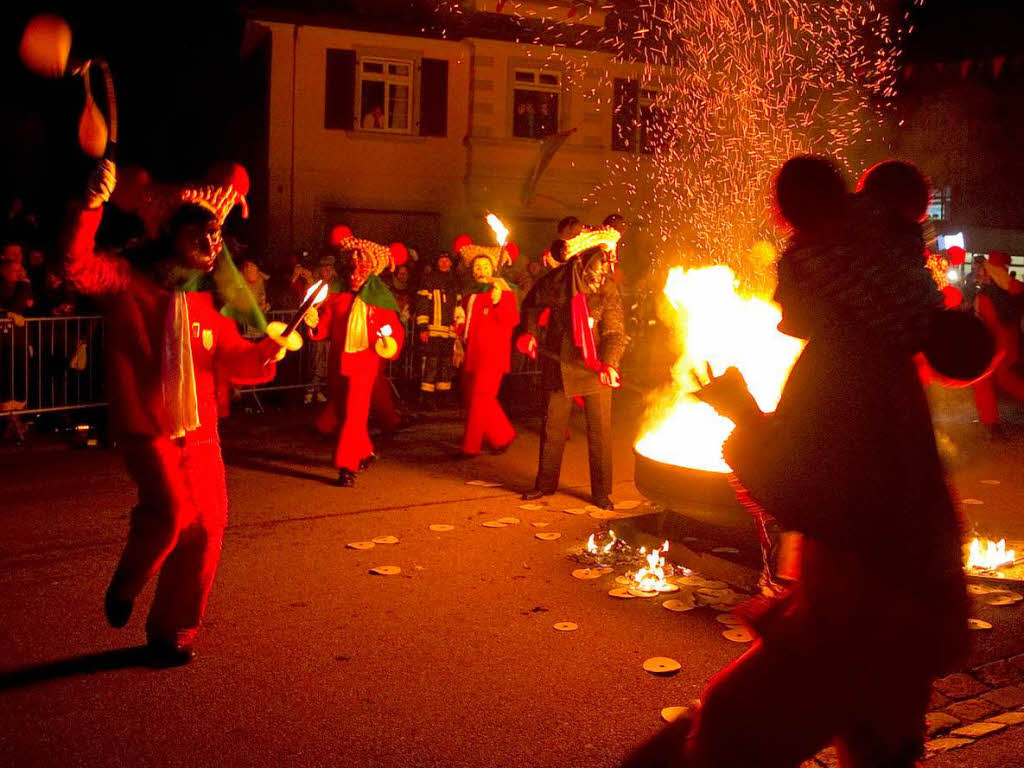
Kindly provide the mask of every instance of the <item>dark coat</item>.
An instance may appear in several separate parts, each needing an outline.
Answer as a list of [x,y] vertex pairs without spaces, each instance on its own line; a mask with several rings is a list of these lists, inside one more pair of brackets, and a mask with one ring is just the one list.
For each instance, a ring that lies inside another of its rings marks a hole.
[[[580,350],[573,344],[571,310],[573,261],[555,269],[541,277],[523,300],[520,310],[521,319],[519,333],[529,333],[537,337],[541,361],[543,386],[550,391],[563,391],[566,396],[580,396],[598,393],[602,388],[598,373],[587,369]],[[602,364],[618,369],[628,340],[624,325],[622,302],[618,286],[609,279],[597,293],[587,295],[587,304],[593,323],[594,340]],[[546,329],[539,324],[545,309],[550,309]]]

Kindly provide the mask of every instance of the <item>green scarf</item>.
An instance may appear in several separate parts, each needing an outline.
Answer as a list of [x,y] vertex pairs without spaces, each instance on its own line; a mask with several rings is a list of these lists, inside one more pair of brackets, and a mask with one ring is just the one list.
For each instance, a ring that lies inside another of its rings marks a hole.
[[217,257],[213,271],[208,275],[198,271],[191,271],[185,274],[180,290],[187,292],[213,289],[218,298],[221,314],[238,322],[255,328],[261,332],[265,332],[267,325],[266,319],[259,307],[246,282],[234,263],[225,243]]
[[398,312],[398,304],[395,298],[384,282],[379,279],[376,275],[371,274],[366,280],[360,289],[357,295],[362,301],[368,305],[390,310]]

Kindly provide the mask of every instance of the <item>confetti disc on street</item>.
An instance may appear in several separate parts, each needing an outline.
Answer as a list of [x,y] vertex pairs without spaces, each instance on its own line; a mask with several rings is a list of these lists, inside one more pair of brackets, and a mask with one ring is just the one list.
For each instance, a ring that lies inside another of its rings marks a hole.
[[567,632],[574,631],[578,629],[578,625],[572,622],[558,622],[553,625],[553,628],[558,631]]
[[692,600],[688,601],[677,599],[671,599],[662,603],[662,607],[674,612],[685,612],[695,608],[695,604]]
[[628,592],[635,597],[646,598],[651,598],[656,597],[659,593],[654,590],[644,590],[631,587],[628,588]]
[[689,707],[672,706],[674,707],[666,707],[661,710],[661,718],[667,723],[672,723],[680,717],[685,715],[690,711]]
[[432,524],[429,526],[429,530],[439,532],[444,532],[451,531],[455,529],[455,525],[443,524]]
[[967,584],[967,593],[974,595],[982,595],[994,593],[1001,591],[997,588],[979,584]]
[[566,514],[575,515],[583,515],[587,513],[587,510],[582,508],[570,508],[563,510]]
[[538,522],[533,522],[532,521],[531,526],[539,528],[543,528],[548,526],[551,524],[548,522],[536,521]]
[[521,510],[533,511],[545,509],[547,505],[539,504],[529,503],[518,506]]
[[733,642],[740,643],[747,643],[753,640],[752,634],[746,629],[742,627],[734,627],[734,628],[727,630],[722,633],[722,636]]
[[502,523],[508,525],[512,525],[517,524],[521,521],[517,518],[513,517],[503,517],[497,519],[497,522]]
[[502,528],[507,527],[506,523],[499,521],[487,521],[480,524],[484,527],[493,528]]
[[727,626],[741,626],[742,622],[737,617],[730,613],[721,613],[716,616],[716,621]]
[[633,583],[632,579],[631,579],[624,575],[616,576],[615,582],[622,585],[627,586]]
[[712,550],[713,553],[726,554],[738,554],[741,552],[739,550],[733,547],[719,547]]
[[586,505],[584,508],[585,512],[603,511],[602,508],[595,505]]
[[638,500],[624,500],[614,503],[614,508],[617,510],[630,510],[634,509],[642,503]]
[[381,575],[397,575],[401,573],[401,568],[397,566],[386,565],[384,566],[378,566],[370,569],[370,574]]
[[675,584],[668,583],[663,587],[659,588],[657,591],[661,594],[667,594],[676,592],[680,590],[679,586]]
[[594,519],[603,520],[615,519],[619,516],[618,513],[612,510],[606,510],[598,509],[589,512],[589,516]]
[[502,485],[500,482],[479,480],[472,480],[465,483],[468,485],[490,488],[496,487],[500,487]]
[[962,504],[969,505],[982,505],[984,502],[978,499],[970,498],[962,499]]
[[399,542],[399,539],[394,536],[389,535],[385,536],[375,537],[372,543],[385,545],[396,544]]
[[358,550],[367,550],[373,548],[375,545],[373,541],[358,541],[346,544],[347,548]]
[[658,675],[669,675],[674,674],[680,670],[681,666],[679,662],[673,659],[665,657],[653,657],[646,660],[643,664],[643,668],[650,673]]
[[731,604],[717,603],[711,603],[707,605],[716,612],[720,612],[722,613],[730,611],[733,606]]
[[1002,592],[990,595],[983,600],[985,604],[993,606],[1005,606],[1014,605],[1024,599],[1020,594],[1009,592]]
[[575,578],[582,580],[590,580],[598,578],[602,575],[599,570],[590,568],[583,568],[579,569],[573,570],[571,575]]
[[609,595],[616,598],[625,599],[634,599],[635,595],[631,594],[629,589],[621,588],[614,588],[608,592]]
[[979,481],[983,484],[990,485],[999,485],[1001,481],[1000,480],[990,479],[985,479],[987,480],[983,480]]
[[968,621],[968,628],[972,630],[987,630],[992,628],[992,625],[988,622],[979,619],[971,618]]
[[610,573],[614,570],[609,566],[599,566],[597,569],[602,575]]
[[541,532],[535,534],[535,538],[545,541],[551,541],[556,540],[561,537],[561,533],[555,532]]

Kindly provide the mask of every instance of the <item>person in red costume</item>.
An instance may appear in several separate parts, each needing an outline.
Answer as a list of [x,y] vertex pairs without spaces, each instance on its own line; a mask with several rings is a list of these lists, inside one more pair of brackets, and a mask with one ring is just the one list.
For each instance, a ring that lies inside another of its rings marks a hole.
[[376,458],[367,425],[373,389],[381,368],[381,360],[397,357],[404,340],[404,331],[397,313],[397,301],[376,274],[385,266],[358,248],[341,251],[337,270],[341,291],[332,294],[319,312],[311,309],[306,318],[312,339],[331,339],[328,361],[328,406],[317,422],[321,432],[325,420],[341,425],[333,458],[334,467],[339,471],[335,485],[346,487],[354,486],[357,472],[367,468]]
[[975,401],[981,423],[995,436],[1002,434],[999,420],[997,391],[1002,391],[1019,401],[1024,403],[1024,378],[1013,368],[1020,358],[1020,313],[1018,304],[1024,291],[1024,284],[1008,274],[1009,256],[1001,252],[992,252],[986,261],[980,262],[977,278],[979,288],[974,304],[976,314],[994,336],[1000,356],[992,373],[974,384]]
[[517,436],[497,398],[503,377],[510,369],[512,333],[520,321],[515,291],[505,280],[495,275],[495,262],[489,254],[481,254],[474,257],[470,266],[474,283],[456,315],[456,331],[464,347],[464,360],[462,374],[462,390],[468,413],[461,445],[462,455],[470,457],[478,455],[485,441],[495,453],[503,453]]
[[187,663],[194,657],[193,645],[219,561],[228,505],[218,429],[218,393],[231,384],[258,383],[274,378],[276,360],[285,353],[281,343],[268,337],[254,343],[241,337],[234,322],[217,310],[212,293],[190,288],[224,266],[220,225],[232,206],[243,197],[233,186],[182,190],[157,240],[125,259],[96,254],[94,237],[115,184],[115,166],[105,159],[91,178],[85,204],[75,210],[65,252],[66,274],[76,290],[95,298],[103,308],[106,322],[107,389],[113,432],[122,449],[128,471],[138,487],[139,501],[132,511],[127,542],[105,596],[105,612],[110,625],[119,629],[129,621],[136,598],[150,579],[160,574],[146,626],[148,646],[156,663],[168,665]]

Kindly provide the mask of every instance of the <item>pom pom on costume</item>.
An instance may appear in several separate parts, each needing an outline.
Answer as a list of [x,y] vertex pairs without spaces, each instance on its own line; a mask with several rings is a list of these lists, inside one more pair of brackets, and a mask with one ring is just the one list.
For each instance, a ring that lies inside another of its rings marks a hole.
[[206,179],[212,184],[218,186],[230,186],[243,196],[247,196],[250,186],[249,175],[243,166],[237,163],[224,163],[213,166]]
[[354,237],[351,229],[343,225],[337,225],[331,231],[328,240],[330,246],[338,246],[344,241]]
[[454,239],[452,251],[458,255],[464,246],[472,245],[472,240],[467,234],[461,234]]
[[963,293],[955,286],[951,285],[947,285],[942,288],[942,290],[944,305],[946,308],[951,309],[959,307],[963,300]]
[[952,246],[947,249],[947,257],[948,255],[950,265],[955,266],[959,266],[965,263],[966,256],[966,252],[961,246]]
[[407,263],[409,256],[408,251],[405,245],[401,243],[392,243],[390,246],[390,256],[392,269]]

